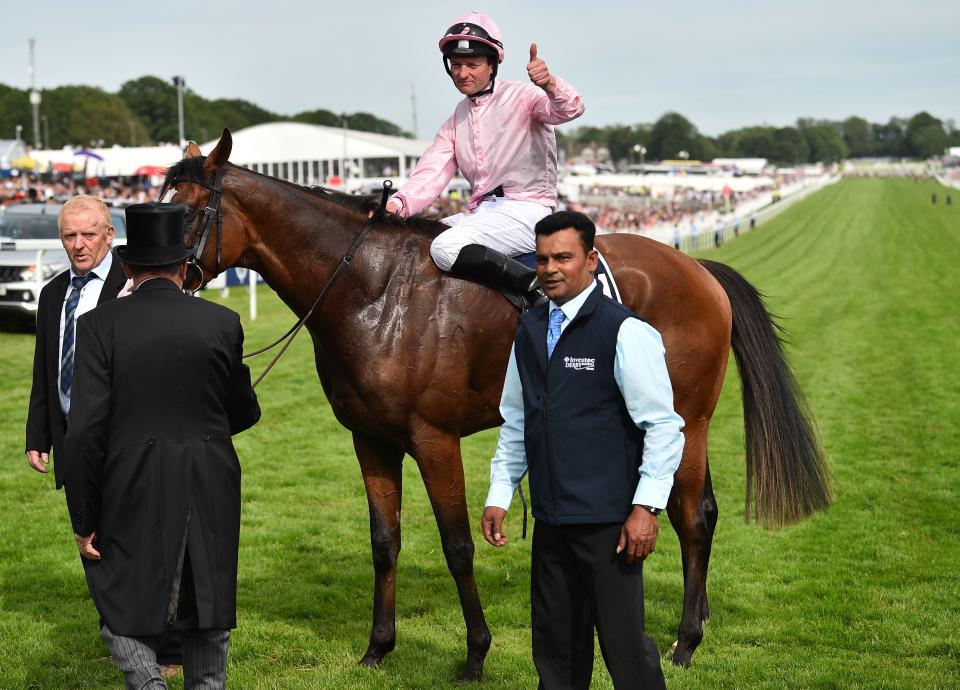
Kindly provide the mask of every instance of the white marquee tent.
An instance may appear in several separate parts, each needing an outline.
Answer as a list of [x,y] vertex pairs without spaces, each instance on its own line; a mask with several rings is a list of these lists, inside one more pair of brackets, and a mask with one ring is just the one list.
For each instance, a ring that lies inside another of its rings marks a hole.
[[0,139],[0,169],[10,168],[11,162],[27,154],[27,150],[22,140],[18,139],[10,140],[6,140]]
[[[391,178],[396,182],[404,179],[430,142],[333,127],[291,122],[276,122],[258,125],[233,132],[231,162],[271,176],[306,185],[327,184],[342,185],[345,176],[351,191],[363,185],[366,180]],[[45,169],[51,169],[55,163],[77,171],[86,168],[87,176],[135,176],[143,168],[165,168],[181,159],[181,152],[175,144],[149,147],[123,147],[32,151],[31,156]],[[217,139],[200,145],[205,155],[214,149]]]
[[[278,122],[257,125],[232,133],[233,145],[230,160],[234,163],[271,176],[301,184],[336,184],[344,177],[342,168],[346,168],[349,188],[354,189],[367,179],[404,178],[431,142],[333,127],[292,122]],[[217,139],[201,145],[201,150],[206,154],[214,149]]]

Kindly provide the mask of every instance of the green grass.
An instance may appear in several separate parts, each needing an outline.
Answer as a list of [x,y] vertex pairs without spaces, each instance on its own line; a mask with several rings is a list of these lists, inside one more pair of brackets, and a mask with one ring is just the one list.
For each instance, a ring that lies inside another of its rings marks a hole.
[[[778,532],[743,524],[743,429],[736,372],[732,367],[711,431],[712,474],[721,512],[709,577],[712,617],[691,669],[664,668],[671,688],[954,688],[960,686],[960,582],[958,578],[960,505],[960,279],[960,208],[929,205],[932,183],[852,179],[828,188],[708,256],[731,264],[759,287],[790,332],[789,358],[815,412],[832,467],[837,501],[830,511]],[[398,581],[398,647],[376,671],[355,666],[369,634],[372,585],[366,501],[349,434],[334,421],[314,373],[309,339],[302,335],[258,390],[265,415],[259,425],[236,439],[245,473],[238,612],[230,659],[231,688],[451,688],[465,656],[463,621],[416,464],[406,462],[403,540]],[[22,433],[30,381],[33,339],[28,333],[0,332],[0,425],[0,575],[0,688],[120,688],[120,674],[105,659],[61,495],[22,460]],[[528,582],[530,541],[519,541],[519,509],[508,520],[513,543],[499,552],[478,543],[476,572],[493,638],[482,688],[532,688],[537,684],[529,653]],[[665,526],[658,551],[646,564],[647,628],[664,653],[673,641],[681,607],[682,582],[677,537]],[[465,439],[464,453],[472,520],[479,518],[496,431]],[[267,291],[261,291],[261,319],[246,326],[249,347],[266,343],[290,325],[294,317]],[[236,290],[225,302],[246,316],[245,291]],[[594,688],[612,687],[599,661]]]

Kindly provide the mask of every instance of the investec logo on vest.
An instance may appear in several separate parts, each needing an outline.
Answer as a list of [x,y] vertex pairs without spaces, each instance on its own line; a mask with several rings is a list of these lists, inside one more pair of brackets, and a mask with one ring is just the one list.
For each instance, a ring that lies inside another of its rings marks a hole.
[[565,368],[580,371],[595,371],[595,358],[577,357],[572,357],[564,356]]

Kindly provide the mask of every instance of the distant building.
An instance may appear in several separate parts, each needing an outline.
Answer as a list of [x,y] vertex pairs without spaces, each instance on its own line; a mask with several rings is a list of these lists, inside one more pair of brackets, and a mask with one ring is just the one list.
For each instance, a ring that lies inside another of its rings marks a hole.
[[735,170],[748,175],[757,175],[761,174],[768,164],[767,158],[715,158],[712,162],[713,166]]

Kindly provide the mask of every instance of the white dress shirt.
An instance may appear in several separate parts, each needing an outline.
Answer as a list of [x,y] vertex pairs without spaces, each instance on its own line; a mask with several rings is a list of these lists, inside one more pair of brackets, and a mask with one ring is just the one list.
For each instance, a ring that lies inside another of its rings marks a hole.
[[[639,472],[639,481],[632,504],[665,508],[673,484],[673,476],[681,460],[684,443],[682,432],[684,421],[673,408],[673,392],[666,365],[662,338],[657,330],[638,318],[627,318],[618,331],[613,373],[633,422],[645,432],[642,463]],[[514,492],[527,469],[524,441],[524,409],[521,384],[513,348],[509,359],[500,408],[504,422],[501,428],[496,452],[491,462],[491,482],[486,505],[508,509]],[[593,282],[588,288],[563,305],[556,305],[551,299],[548,314],[558,307],[566,317],[561,325],[561,335],[598,284]]]
[[[105,257],[100,264],[90,271],[97,277],[92,279],[82,288],[79,301],[74,316],[75,321],[83,314],[93,309],[97,306],[105,281],[112,265],[112,252],[108,251]],[[65,311],[66,303],[73,289],[72,284],[72,279],[79,276],[71,266],[69,273],[70,278],[61,308],[59,326],[59,334],[57,354],[58,366],[57,387],[60,399],[60,406],[65,416],[69,411],[70,402],[60,388],[60,371],[65,323]],[[74,352],[76,352],[76,329],[74,335]]]

